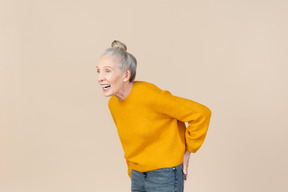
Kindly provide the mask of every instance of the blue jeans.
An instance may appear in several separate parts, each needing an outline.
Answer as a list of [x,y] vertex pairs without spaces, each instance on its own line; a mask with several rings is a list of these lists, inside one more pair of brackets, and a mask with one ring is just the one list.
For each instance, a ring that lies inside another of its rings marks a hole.
[[175,167],[158,169],[156,170],[145,172],[139,172],[135,170],[132,170],[131,175],[131,191],[134,192],[183,192],[184,190],[184,181],[183,166],[182,164]]

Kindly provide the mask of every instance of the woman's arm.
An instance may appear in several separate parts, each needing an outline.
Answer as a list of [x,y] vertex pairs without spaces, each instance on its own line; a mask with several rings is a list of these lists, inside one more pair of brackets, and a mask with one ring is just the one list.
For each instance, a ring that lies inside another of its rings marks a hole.
[[189,151],[185,151],[184,156],[183,163],[183,167],[184,179],[187,180],[188,174],[188,169],[190,156],[190,152]]
[[173,95],[169,92],[158,89],[154,95],[153,94],[154,101],[151,107],[153,107],[159,112],[163,114],[176,119],[183,122],[189,122],[185,132],[186,146],[186,150],[191,153],[195,153],[199,149],[203,143],[205,139],[209,124],[211,115],[211,112],[209,108],[197,102],[187,99],[179,97]]

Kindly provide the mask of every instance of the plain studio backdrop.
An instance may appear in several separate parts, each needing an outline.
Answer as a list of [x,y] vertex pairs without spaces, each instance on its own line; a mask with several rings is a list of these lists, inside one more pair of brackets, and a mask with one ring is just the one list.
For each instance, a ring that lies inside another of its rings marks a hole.
[[287,177],[288,167],[287,133],[288,85],[288,2],[284,0],[181,0],[177,1],[167,0],[140,1],[136,0],[112,1],[82,0],[0,0],[0,192],[99,192],[126,192],[130,190],[130,181],[116,129],[107,106],[108,98],[103,97],[101,89],[97,82],[95,67],[101,53],[115,39],[123,41],[138,60],[137,80],[152,82],[162,89],[169,90],[175,95],[190,99],[207,105],[213,112],[209,130],[202,148],[195,154],[191,155],[188,180],[185,185],[185,191],[210,192],[276,191],[281,192],[288,191]]

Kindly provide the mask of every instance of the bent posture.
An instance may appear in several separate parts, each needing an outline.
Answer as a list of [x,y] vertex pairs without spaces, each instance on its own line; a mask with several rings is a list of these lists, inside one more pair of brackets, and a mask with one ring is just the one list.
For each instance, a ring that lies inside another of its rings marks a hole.
[[[123,148],[128,168],[128,174],[131,178],[131,192],[155,192],[159,191],[172,192],[182,192],[184,187],[184,181],[187,177],[188,165],[190,153],[195,153],[200,147],[204,141],[208,128],[211,112],[207,107],[194,101],[175,96],[168,91],[164,91],[151,83],[140,81],[135,81],[137,61],[133,55],[127,52],[126,46],[122,43],[118,41],[112,41],[112,47],[105,50],[101,57],[97,66],[97,71],[98,81],[102,88],[104,96],[111,97],[108,105],[119,135]],[[184,122],[188,122],[187,129]]]

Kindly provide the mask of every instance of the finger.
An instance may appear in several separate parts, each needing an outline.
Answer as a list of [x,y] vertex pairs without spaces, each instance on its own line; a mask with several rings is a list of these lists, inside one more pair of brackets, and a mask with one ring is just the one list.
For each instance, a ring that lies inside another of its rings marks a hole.
[[183,166],[183,167],[184,180],[188,179],[187,178],[187,173],[188,175],[187,169],[188,168]]

